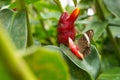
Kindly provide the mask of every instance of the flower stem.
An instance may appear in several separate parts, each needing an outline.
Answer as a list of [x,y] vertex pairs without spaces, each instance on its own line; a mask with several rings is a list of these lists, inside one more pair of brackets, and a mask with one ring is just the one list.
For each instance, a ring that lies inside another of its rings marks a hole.
[[96,9],[96,13],[99,18],[103,21],[105,20],[105,18],[100,4],[100,0],[94,0],[95,7]]
[[27,41],[27,47],[31,46],[33,44],[33,40],[32,36],[31,27],[29,21],[28,15],[28,11],[26,9],[26,13],[27,23],[27,31],[28,29],[27,34],[28,32]]
[[26,15],[27,27],[27,35],[28,33],[27,40],[27,47],[31,46],[33,43],[32,35],[31,31],[30,22],[29,24],[28,12],[25,4],[25,0],[16,0],[17,7],[18,11],[22,11],[25,10],[26,11]]
[[16,0],[16,3],[18,11],[25,10],[26,8],[25,4],[25,0],[20,1],[22,0]]
[[44,32],[46,35],[47,36],[48,36],[47,39],[48,40],[50,44],[54,44],[51,39],[48,35],[48,34],[47,29],[46,31],[44,21],[41,15],[35,6],[33,6],[33,9],[38,16],[39,20],[40,23],[42,27]]
[[60,0],[54,0],[58,6],[61,12],[61,13],[65,12],[65,9],[63,8],[61,3]]

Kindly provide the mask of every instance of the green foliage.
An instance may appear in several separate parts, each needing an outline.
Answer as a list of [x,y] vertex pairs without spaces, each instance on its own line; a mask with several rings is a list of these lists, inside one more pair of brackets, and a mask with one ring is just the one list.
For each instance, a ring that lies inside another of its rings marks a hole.
[[79,0],[73,0],[75,7],[77,5],[78,1]]
[[120,1],[118,0],[108,0],[110,1],[106,0],[103,0],[106,6],[111,12],[113,14],[118,17],[120,17],[120,13],[119,15],[120,9],[120,5],[119,7]]
[[24,56],[25,59],[30,66],[32,70],[38,78],[40,80],[40,79],[43,80],[54,80],[52,79],[59,80],[69,80],[69,77],[68,68],[66,64],[63,59],[63,57],[59,54],[61,53],[55,50],[50,50],[46,48],[39,48],[36,50],[32,49],[33,51],[31,52],[31,48],[27,51],[30,52],[27,56]]
[[98,39],[102,34],[106,28],[108,24],[107,20],[106,22],[104,21],[105,22],[97,21],[92,21],[89,26],[84,30],[86,31],[92,29],[94,30],[94,37],[93,38],[95,41],[98,40]]
[[[27,50],[27,52],[25,52],[24,56],[23,56],[17,53],[19,53],[23,54],[23,51],[22,53],[17,51],[14,46],[14,45],[11,40],[7,33],[3,34],[1,33],[6,32],[3,28],[4,27],[0,26],[0,45],[1,43],[0,48],[1,53],[0,56],[0,74],[0,79],[5,80],[34,80],[38,79],[47,80],[52,80],[53,78],[57,80],[69,80],[69,77],[68,68],[63,59],[61,55],[56,51],[52,51],[48,49],[39,47],[34,47]],[[29,64],[29,65],[31,69],[28,68],[27,64]],[[32,70],[35,74],[35,77],[34,74],[32,72]],[[10,41],[9,42],[9,43],[6,42]],[[24,57],[25,61],[23,59]],[[6,75],[7,77],[7,78],[5,77]],[[45,76],[48,75],[47,77]],[[8,73],[9,71],[9,75]],[[12,75],[12,79],[11,78]]]
[[13,11],[6,9],[2,10],[0,12],[0,24],[1,24],[8,30],[11,24],[12,17],[13,13]]
[[2,62],[0,59],[0,80],[13,80],[13,79],[9,74]]
[[0,8],[9,4],[10,4],[11,0],[0,0]]
[[120,23],[120,18],[116,18],[112,20],[109,20],[109,24],[111,24],[110,27],[112,33],[114,37],[115,37],[119,36],[120,32],[120,26],[119,28],[120,24],[119,21]]
[[120,68],[118,67],[111,69],[101,74],[97,80],[119,80],[120,78]]
[[68,63],[70,67],[71,75],[73,77],[73,80],[74,80],[74,77],[76,79],[80,79],[80,78],[84,80],[95,80],[98,74],[99,74],[100,66],[100,56],[98,52],[94,46],[91,47],[91,50],[90,55],[86,56],[85,59],[81,60],[78,58],[72,53],[71,52],[68,48],[63,45],[60,46],[61,50],[63,50],[63,53],[66,57],[67,63]]
[[24,11],[15,13],[12,11],[8,9],[3,9],[5,10],[0,11],[0,23],[5,26],[5,27],[11,36],[11,37],[13,40],[15,44],[18,49],[25,49],[26,48],[27,38],[27,29],[26,16],[26,12]]
[[[2,69],[4,69],[9,72],[9,73],[13,78],[19,80],[17,79],[24,80],[36,80],[36,78],[32,73],[32,72],[28,67],[25,62],[20,55],[18,56],[19,51],[18,53],[17,51],[13,43],[12,44],[12,39],[10,38],[8,33],[7,32],[4,28],[4,26],[0,25],[0,45],[1,43],[0,48],[0,52],[1,50],[0,55],[0,60],[2,61],[3,65],[4,66],[6,66]],[[3,79],[1,80],[4,80],[4,76]],[[2,66],[1,64],[0,66]],[[32,77],[29,77],[30,76]]]

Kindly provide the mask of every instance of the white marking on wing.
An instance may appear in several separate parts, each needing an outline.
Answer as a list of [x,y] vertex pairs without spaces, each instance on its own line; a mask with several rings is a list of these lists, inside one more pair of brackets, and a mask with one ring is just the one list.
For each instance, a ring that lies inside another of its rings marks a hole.
[[84,35],[88,43],[89,44],[90,44],[90,40],[87,34],[85,32]]

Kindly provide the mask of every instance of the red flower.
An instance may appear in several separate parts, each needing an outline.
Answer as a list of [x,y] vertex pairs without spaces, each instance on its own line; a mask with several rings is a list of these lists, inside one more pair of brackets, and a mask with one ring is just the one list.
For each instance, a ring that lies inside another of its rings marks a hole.
[[76,8],[71,14],[71,15],[66,12],[63,13],[60,18],[57,29],[57,40],[60,45],[61,43],[68,46],[68,40],[69,36],[73,41],[75,38],[76,32],[75,28],[74,23],[78,16],[80,12],[79,8]]

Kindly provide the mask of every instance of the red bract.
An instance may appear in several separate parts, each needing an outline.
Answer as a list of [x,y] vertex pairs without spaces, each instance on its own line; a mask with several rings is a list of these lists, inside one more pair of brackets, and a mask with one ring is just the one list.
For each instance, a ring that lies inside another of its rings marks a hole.
[[57,30],[57,35],[58,33],[57,38],[57,40],[60,45],[61,43],[68,46],[68,40],[69,36],[73,41],[75,38],[76,32],[75,28],[74,23],[78,16],[80,12],[79,8],[76,8],[71,14],[71,16],[69,13],[65,12],[61,15],[58,25]]
[[79,50],[79,49],[74,43],[70,37],[69,36],[68,42],[69,40],[69,47],[72,53],[73,53],[79,58],[82,60],[83,60],[84,56]]

